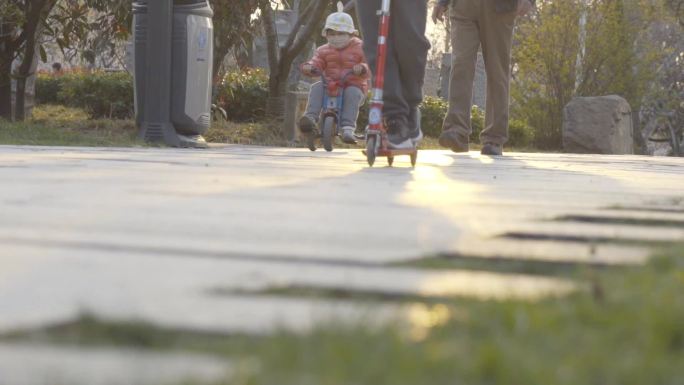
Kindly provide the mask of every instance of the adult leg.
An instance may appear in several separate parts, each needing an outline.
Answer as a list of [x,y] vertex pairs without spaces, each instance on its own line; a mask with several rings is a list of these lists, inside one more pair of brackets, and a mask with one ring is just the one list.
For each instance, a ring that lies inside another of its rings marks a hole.
[[449,105],[448,112],[443,124],[443,131],[450,131],[462,136],[469,137],[472,132],[471,116],[473,93],[473,84],[476,66],[478,50],[480,46],[480,25],[478,19],[478,13],[480,5],[480,0],[458,0],[451,11],[451,19],[453,31],[451,35],[452,41],[452,52],[451,71],[449,89]]
[[451,149],[455,152],[467,152],[469,148],[469,138],[472,132],[471,116],[473,93],[473,84],[477,59],[477,53],[480,46],[480,25],[478,19],[479,11],[481,4],[481,0],[459,0],[453,6],[450,13],[452,28],[452,55],[449,91],[449,105],[447,115],[443,123],[443,132],[440,136],[439,141],[440,145]]
[[[398,115],[408,115],[408,107],[405,103],[400,85],[401,81],[399,73],[398,65],[394,51],[394,44],[391,36],[394,32],[394,28],[390,27],[390,37],[387,42],[387,56],[385,70],[385,81],[383,93],[384,109],[384,116],[391,117]],[[379,19],[377,12],[381,7],[381,0],[365,0],[355,2],[362,35],[364,43],[364,53],[373,75],[372,86],[375,85],[378,37],[379,33]],[[394,8],[394,4],[401,0],[395,0],[392,6]],[[390,17],[394,17],[393,13]]]
[[487,2],[487,7],[482,10],[481,18],[482,30],[482,43],[487,79],[487,100],[485,120],[485,126],[481,135],[481,143],[489,143],[501,147],[508,139],[509,109],[510,70],[512,41],[516,12],[497,13],[493,4]]
[[[413,147],[413,143],[408,138],[408,123],[409,107],[403,95],[402,80],[399,69],[398,57],[396,51],[393,35],[397,32],[391,21],[389,36],[387,40],[387,52],[383,92],[383,114],[387,122],[388,136],[390,144],[395,148]],[[376,13],[381,7],[381,0],[363,0],[356,3],[356,7],[364,42],[364,52],[374,76],[377,72],[376,64],[379,27],[380,19]],[[391,18],[395,17],[395,9],[399,9],[397,3],[408,0],[395,0],[392,4],[390,12],[392,13]],[[373,79],[373,86],[376,80]]]
[[408,116],[411,110],[419,106],[423,99],[423,89],[428,53],[431,46],[428,40],[425,36],[427,15],[427,4],[425,0],[397,0],[392,3],[391,28],[391,34],[390,38],[393,42],[395,57],[398,65],[401,82],[395,85],[401,89],[394,92],[403,96],[403,102],[407,108],[400,112]]

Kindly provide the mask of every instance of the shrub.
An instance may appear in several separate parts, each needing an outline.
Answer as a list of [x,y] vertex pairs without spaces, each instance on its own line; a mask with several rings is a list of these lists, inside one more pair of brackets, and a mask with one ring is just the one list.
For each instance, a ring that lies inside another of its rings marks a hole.
[[241,122],[255,122],[265,119],[266,103],[268,96],[268,76],[262,69],[248,69],[230,72],[226,75],[218,86],[217,93],[218,104],[226,110],[229,120]]
[[511,119],[509,123],[509,140],[507,144],[510,146],[521,148],[529,148],[533,146],[533,144],[535,133],[533,128],[528,125],[525,121],[517,119]]
[[[442,99],[430,96],[426,97],[421,105],[421,126],[423,131],[426,136],[437,137],[441,134],[442,124],[448,108],[448,103]],[[360,131],[364,129],[368,123],[369,103],[371,97],[370,93],[365,103],[361,106],[357,126]]]
[[133,80],[132,76],[125,72],[110,73],[100,72],[76,73],[64,75],[64,83],[59,95],[69,106],[84,108],[92,118],[112,118],[123,119],[132,117],[134,113],[134,103]]
[[36,84],[36,96],[39,104],[57,104],[84,109],[92,119],[102,118],[121,119],[131,118],[134,114],[133,77],[129,74],[124,72],[78,71],[74,71],[61,75],[39,74]]
[[471,121],[472,133],[470,137],[471,143],[480,143],[480,135],[484,128],[485,116],[485,112],[479,107],[474,105],[471,110]]
[[440,98],[427,96],[424,100],[421,106],[421,126],[425,135],[431,137],[439,137],[442,131],[442,127],[444,119],[448,110],[448,102],[447,102]]
[[45,73],[38,73],[36,80],[35,99],[37,104],[48,104],[55,105],[62,104],[58,97],[58,95],[62,87],[62,76],[56,76]]
[[[448,110],[448,102],[439,98],[427,96],[424,100],[421,106],[421,124],[424,134],[429,137],[437,138],[441,134],[443,122]],[[511,119],[509,126],[509,141],[507,145],[524,148],[533,146],[534,136],[534,129],[528,125],[525,121],[518,119]],[[477,106],[473,106],[471,112],[472,134],[470,138],[471,143],[480,143],[479,136],[484,128],[485,112]],[[363,130],[367,124],[369,109],[369,101],[361,106],[358,122],[358,129]]]

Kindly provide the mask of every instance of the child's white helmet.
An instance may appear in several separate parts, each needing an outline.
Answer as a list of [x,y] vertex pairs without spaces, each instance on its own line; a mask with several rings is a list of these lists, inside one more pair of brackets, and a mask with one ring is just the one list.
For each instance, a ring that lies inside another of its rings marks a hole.
[[331,30],[339,32],[343,32],[351,34],[355,34],[357,32],[354,25],[353,18],[348,14],[344,12],[344,5],[340,0],[337,4],[338,12],[331,14],[326,20],[325,26],[322,32],[322,36],[326,36],[326,31]]

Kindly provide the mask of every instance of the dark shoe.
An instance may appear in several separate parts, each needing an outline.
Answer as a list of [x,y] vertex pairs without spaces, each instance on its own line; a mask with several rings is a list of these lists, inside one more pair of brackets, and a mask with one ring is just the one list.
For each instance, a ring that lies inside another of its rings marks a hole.
[[407,149],[414,148],[414,144],[409,137],[409,128],[406,119],[398,118],[389,118],[387,121],[387,132],[390,149]]
[[423,139],[424,137],[421,127],[421,113],[420,108],[416,107],[411,109],[408,120],[409,129],[409,133],[408,135],[412,142],[415,147],[417,147]]
[[502,156],[503,154],[503,147],[504,146],[489,142],[486,142],[483,146],[481,150],[481,154],[483,155],[494,156]]
[[308,116],[304,115],[299,120],[298,125],[300,132],[305,133],[311,133],[315,130],[317,122]]
[[465,152],[469,152],[469,140],[467,136],[460,133],[453,129],[448,129],[441,134],[439,138],[439,144],[443,147],[450,148],[454,152],[458,153]]

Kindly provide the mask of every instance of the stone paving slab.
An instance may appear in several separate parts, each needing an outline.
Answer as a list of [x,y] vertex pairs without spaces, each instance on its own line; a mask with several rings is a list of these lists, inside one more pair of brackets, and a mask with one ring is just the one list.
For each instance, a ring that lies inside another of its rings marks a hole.
[[229,147],[205,152],[158,149],[125,149],[117,150],[5,147],[1,158],[5,166],[0,174],[5,179],[19,182],[3,186],[1,211],[12,221],[0,220],[0,232],[7,237],[28,232],[39,239],[51,239],[61,232],[77,238],[123,244],[197,248],[204,247],[239,253],[389,261],[411,258],[435,252],[459,252],[459,239],[494,235],[523,223],[584,210],[619,204],[643,204],[645,200],[681,196],[683,178],[672,178],[669,173],[681,171],[676,160],[558,155],[514,154],[501,160],[475,155],[454,155],[444,152],[422,152],[419,168],[366,168],[359,152],[340,152],[330,155],[296,150],[241,147]]
[[99,251],[95,253],[81,250],[27,247],[10,247],[0,252],[0,259],[9,267],[0,273],[0,305],[4,311],[0,322],[0,332],[18,329],[25,325],[53,324],[77,318],[81,312],[116,320],[141,320],[185,330],[198,329],[220,332],[264,333],[280,326],[295,330],[309,330],[315,323],[330,320],[349,321],[377,315],[379,321],[401,316],[406,309],[397,306],[355,305],[353,301],[304,299],[245,295],[275,288],[301,287],[357,291],[365,293],[434,297],[461,296],[484,299],[535,299],[551,295],[563,295],[576,288],[572,282],[560,279],[498,273],[454,271],[445,272],[398,268],[360,266],[338,266],[313,263],[291,263],[268,261],[227,260]]
[[[562,237],[599,237],[623,241],[676,241],[684,238],[683,228],[552,221],[562,216],[602,212],[615,207],[658,207],[671,209],[670,217],[680,212],[684,190],[684,159],[551,154],[509,154],[503,159],[438,151],[421,151],[417,168],[408,167],[407,159],[397,159],[397,167],[368,168],[360,151],[337,151],[331,154],[295,149],[223,146],[205,151],[149,148],[115,149],[0,146],[0,264],[0,308],[15,310],[2,314],[5,330],[20,325],[39,325],[67,319],[86,308],[116,319],[142,318],[163,325],[209,329],[261,331],[283,326],[303,330],[320,321],[363,317],[368,311],[348,301],[311,300],[253,295],[207,295],[208,290],[219,288],[262,289],[268,285],[297,285],[407,294],[455,294],[497,297],[497,292],[518,290],[529,298],[546,293],[559,282],[542,278],[471,272],[378,271],[378,265],[406,261],[443,254],[605,264],[632,264],[644,262],[650,249],[617,244],[500,238],[509,231]],[[397,314],[397,307],[389,304],[372,308],[382,318]],[[644,210],[623,211],[620,215],[634,219],[657,214]]]
[[0,385],[149,385],[178,384],[185,380],[192,380],[203,383],[216,382],[226,378],[230,372],[230,366],[228,362],[209,356],[195,354],[146,352],[129,349],[71,347],[14,343],[0,343]]

